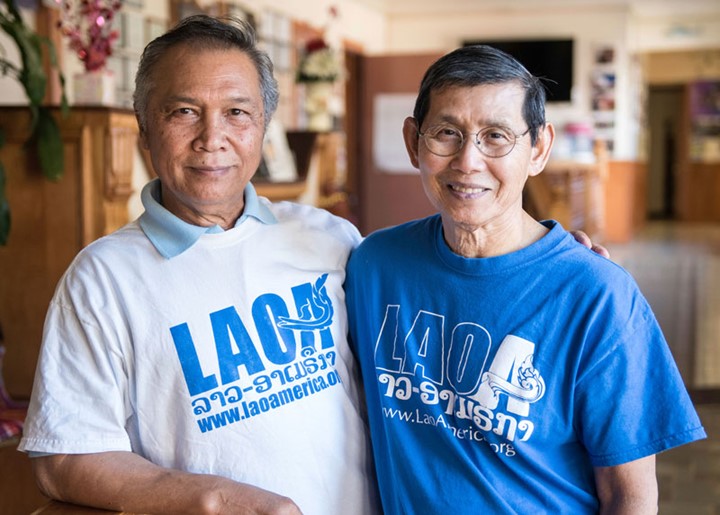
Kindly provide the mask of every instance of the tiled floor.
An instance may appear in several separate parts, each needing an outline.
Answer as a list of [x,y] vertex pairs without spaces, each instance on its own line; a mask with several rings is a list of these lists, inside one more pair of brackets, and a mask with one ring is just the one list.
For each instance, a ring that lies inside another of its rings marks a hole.
[[629,243],[621,245],[608,245],[613,259],[624,267],[634,276],[653,309],[662,327],[680,370],[695,401],[698,412],[708,435],[708,439],[677,448],[661,454],[657,458],[657,472],[660,494],[660,515],[720,515],[720,224],[707,225],[651,222]]
[[659,222],[649,222],[629,244],[607,244],[611,254],[611,258],[625,268],[633,275],[654,311],[689,389],[694,390],[717,390],[720,394],[720,224],[690,224]]
[[700,441],[668,451],[657,456],[657,472],[660,502],[659,515],[720,515],[720,404],[704,404],[697,406],[699,414],[708,435],[708,439]]

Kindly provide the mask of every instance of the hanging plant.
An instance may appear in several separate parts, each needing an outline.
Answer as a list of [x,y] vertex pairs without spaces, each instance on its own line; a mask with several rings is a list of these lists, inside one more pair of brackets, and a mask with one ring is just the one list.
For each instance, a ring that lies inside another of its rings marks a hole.
[[[62,176],[64,161],[62,140],[60,130],[49,108],[42,105],[46,90],[47,78],[42,62],[43,48],[47,48],[51,66],[57,70],[57,57],[54,46],[50,40],[39,35],[27,26],[13,0],[3,0],[0,4],[0,28],[15,42],[20,55],[21,61],[19,66],[5,59],[5,50],[0,46],[0,71],[3,76],[10,76],[16,79],[22,86],[28,99],[31,116],[30,135],[26,143],[26,147],[34,150],[38,157],[41,170],[47,179],[57,181]],[[6,175],[4,167],[0,162],[0,245],[6,244],[10,228],[10,209],[5,193]],[[62,97],[61,103],[63,115],[67,114],[68,106],[64,91],[64,77],[60,74]],[[4,143],[4,135],[0,133],[0,149]]]

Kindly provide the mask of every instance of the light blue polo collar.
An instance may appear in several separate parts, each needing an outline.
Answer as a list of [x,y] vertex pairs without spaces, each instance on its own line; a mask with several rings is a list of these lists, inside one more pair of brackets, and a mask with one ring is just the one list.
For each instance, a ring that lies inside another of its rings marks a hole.
[[[161,183],[157,177],[144,186],[141,193],[141,200],[145,210],[139,220],[140,227],[161,255],[168,259],[172,258],[182,253],[194,245],[203,234],[210,233],[220,233],[224,230],[218,225],[203,227],[190,224],[182,220],[163,207],[160,202]],[[244,208],[242,214],[235,223],[236,228],[250,216],[265,224],[276,224],[277,220],[267,206],[259,202],[257,194],[252,184],[248,183],[244,191]]]

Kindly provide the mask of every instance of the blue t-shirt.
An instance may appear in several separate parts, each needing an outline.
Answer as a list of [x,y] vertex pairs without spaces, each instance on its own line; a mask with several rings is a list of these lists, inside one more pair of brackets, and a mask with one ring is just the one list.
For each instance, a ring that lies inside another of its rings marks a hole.
[[381,495],[385,514],[470,513],[595,513],[598,507],[593,467],[626,463],[706,436],[654,316],[631,276],[620,267],[580,246],[557,222],[545,222],[550,230],[540,241],[516,252],[500,257],[468,259],[453,253],[443,239],[441,218],[437,215],[370,235],[352,255],[347,269],[346,289],[352,344],[361,364]]

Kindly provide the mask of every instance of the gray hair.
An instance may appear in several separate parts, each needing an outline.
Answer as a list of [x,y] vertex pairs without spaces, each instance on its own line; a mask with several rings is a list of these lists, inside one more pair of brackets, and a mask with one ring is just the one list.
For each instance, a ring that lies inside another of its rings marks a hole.
[[523,65],[510,55],[493,47],[485,45],[472,45],[459,48],[445,55],[433,63],[426,72],[421,83],[413,114],[419,130],[430,108],[430,93],[452,86],[471,87],[486,84],[500,84],[513,82],[519,84],[525,91],[525,98],[523,108],[523,116],[530,130],[531,141],[533,146],[537,140],[539,130],[546,125],[545,110],[546,92],[540,79],[532,75]]
[[135,90],[133,96],[133,105],[141,130],[145,130],[148,98],[153,87],[153,71],[159,61],[170,49],[183,44],[204,50],[223,50],[237,48],[249,57],[257,69],[263,101],[265,128],[267,126],[278,105],[279,95],[277,82],[273,74],[273,65],[267,54],[257,46],[255,31],[251,25],[245,21],[230,17],[224,18],[215,18],[205,15],[193,15],[182,20],[172,29],[150,42],[145,48],[141,57],[135,80]]

